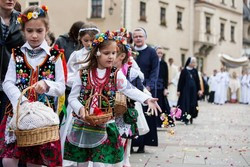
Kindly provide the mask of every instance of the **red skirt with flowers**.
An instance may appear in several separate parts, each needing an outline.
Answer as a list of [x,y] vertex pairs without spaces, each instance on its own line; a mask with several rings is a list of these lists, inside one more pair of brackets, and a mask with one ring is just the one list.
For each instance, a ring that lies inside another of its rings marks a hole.
[[27,147],[17,147],[16,143],[6,144],[5,141],[5,131],[7,120],[9,114],[5,114],[4,118],[1,123],[0,126],[0,157],[3,158],[13,158],[18,159],[21,161],[25,163],[30,163],[40,165],[45,165],[49,167],[63,166],[62,165],[62,160],[61,149],[60,140],[48,143],[42,145]]

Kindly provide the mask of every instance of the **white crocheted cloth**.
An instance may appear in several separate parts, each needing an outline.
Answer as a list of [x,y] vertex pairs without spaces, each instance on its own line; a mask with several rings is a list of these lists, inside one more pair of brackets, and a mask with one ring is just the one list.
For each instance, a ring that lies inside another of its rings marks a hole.
[[[54,112],[52,108],[48,107],[41,102],[27,102],[22,105],[21,105],[19,110],[18,127],[21,130],[29,130],[43,127],[48,126],[55,125],[59,125],[59,119],[57,113]],[[11,128],[15,130],[16,129],[16,113],[15,111],[11,121]]]

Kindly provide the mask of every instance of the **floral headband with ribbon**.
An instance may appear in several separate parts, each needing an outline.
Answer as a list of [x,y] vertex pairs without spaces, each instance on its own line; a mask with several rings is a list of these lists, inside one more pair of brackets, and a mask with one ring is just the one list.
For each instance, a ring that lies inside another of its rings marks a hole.
[[128,50],[130,49],[130,45],[128,44],[127,43],[127,39],[126,41],[127,35],[127,30],[124,28],[120,28],[119,30],[110,32],[111,31],[108,31],[104,33],[97,34],[93,42],[92,43],[92,47],[96,47],[105,40],[114,40],[118,43],[125,45]]
[[20,14],[17,19],[20,24],[23,24],[28,21],[32,19],[36,19],[40,16],[44,16],[45,18],[45,13],[49,12],[48,11],[48,7],[44,5],[42,6],[40,6],[42,7],[37,9],[39,10],[35,10],[32,12],[28,12],[28,14],[27,15],[23,14]]

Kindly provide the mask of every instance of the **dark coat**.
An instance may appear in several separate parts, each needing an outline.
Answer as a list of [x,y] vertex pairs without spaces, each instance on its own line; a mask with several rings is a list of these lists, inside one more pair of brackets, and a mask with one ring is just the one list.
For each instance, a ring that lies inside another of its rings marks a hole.
[[149,47],[146,48],[146,49],[139,51],[139,55],[137,56],[136,61],[141,70],[144,75],[144,83],[143,81],[144,86],[148,86],[151,88],[151,92],[153,97],[156,97],[156,91],[155,93],[156,87],[156,83],[158,78],[159,64],[159,59],[156,52],[153,48]]
[[71,38],[70,38],[68,34],[63,34],[65,35],[60,35],[56,41],[55,40],[55,44],[57,44],[60,49],[64,49],[64,54],[66,58],[66,60],[67,62],[69,58],[71,54],[71,53],[77,50],[81,49],[81,47],[79,43]]
[[[161,60],[159,64],[159,71],[157,83],[157,93],[158,103],[161,108],[162,112],[169,114],[170,112],[170,108],[167,97],[165,96],[164,95],[164,89],[167,89],[168,87],[168,67],[167,63],[163,60]],[[162,123],[162,120],[160,118],[160,113],[157,117],[157,127],[161,127]]]
[[157,89],[167,89],[168,87],[168,67],[167,63],[163,60],[161,60],[159,66],[160,64],[159,69],[159,71],[157,83]]
[[[139,55],[137,56],[136,61],[141,70],[144,75],[145,80],[144,80],[143,84],[150,87],[151,89],[152,96],[155,97],[157,96],[156,92],[157,88],[157,84],[156,83],[158,78],[159,68],[159,59],[154,49],[150,47],[147,47],[146,49],[139,51]],[[142,147],[146,145],[153,146],[158,146],[157,125],[157,117],[153,116],[149,116],[145,115],[146,120],[148,124],[150,130],[146,135],[140,136],[137,140],[133,140],[133,141],[132,145]],[[143,111],[145,112],[147,111],[147,107],[143,105]]]
[[9,33],[5,41],[4,42],[2,30],[2,26],[0,26],[0,77],[2,82],[3,82],[8,68],[8,66],[12,51],[12,48],[16,48],[18,46],[22,46],[25,42],[24,38],[20,29],[20,25],[17,21],[17,18],[19,14],[20,13],[14,10],[11,15],[11,18],[9,28]]

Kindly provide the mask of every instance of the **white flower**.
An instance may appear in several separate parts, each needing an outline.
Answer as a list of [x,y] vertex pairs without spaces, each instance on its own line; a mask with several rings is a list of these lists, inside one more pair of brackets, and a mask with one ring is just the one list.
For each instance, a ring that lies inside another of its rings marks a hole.
[[32,14],[32,18],[37,19],[39,14],[39,13],[34,11]]
[[191,120],[191,115],[189,113],[186,118],[189,120],[190,118]]

